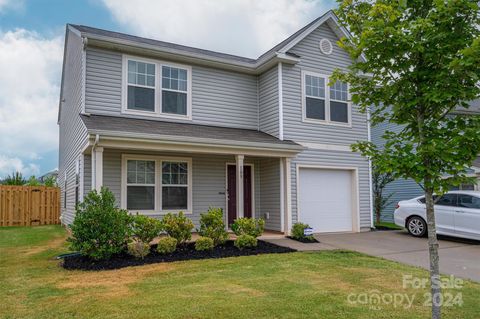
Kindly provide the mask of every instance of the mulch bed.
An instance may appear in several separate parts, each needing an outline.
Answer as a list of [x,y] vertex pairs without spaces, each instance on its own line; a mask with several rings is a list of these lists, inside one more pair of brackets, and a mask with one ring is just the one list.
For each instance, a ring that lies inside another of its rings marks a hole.
[[108,270],[141,265],[166,262],[203,259],[220,258],[276,253],[284,253],[295,252],[296,250],[289,248],[280,246],[260,240],[258,240],[258,245],[256,248],[240,250],[234,246],[234,242],[230,240],[223,245],[215,247],[212,251],[196,251],[194,247],[194,243],[188,243],[185,245],[177,248],[175,252],[171,254],[163,255],[156,252],[156,245],[152,245],[151,253],[142,260],[133,257],[125,253],[116,255],[109,260],[101,261],[94,261],[86,257],[80,255],[67,257],[63,260],[62,267],[69,270]]
[[303,243],[319,243],[319,241],[313,237],[313,239],[312,240],[304,239],[300,239],[294,238],[290,236],[287,236],[287,238]]

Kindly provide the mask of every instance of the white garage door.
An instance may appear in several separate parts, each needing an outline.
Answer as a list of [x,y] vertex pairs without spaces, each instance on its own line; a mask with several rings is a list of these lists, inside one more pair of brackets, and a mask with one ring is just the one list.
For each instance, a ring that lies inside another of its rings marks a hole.
[[348,170],[318,169],[316,168],[299,168],[299,221],[310,225],[314,230],[314,232],[333,232],[352,231],[352,202],[353,198],[352,193],[352,171]]

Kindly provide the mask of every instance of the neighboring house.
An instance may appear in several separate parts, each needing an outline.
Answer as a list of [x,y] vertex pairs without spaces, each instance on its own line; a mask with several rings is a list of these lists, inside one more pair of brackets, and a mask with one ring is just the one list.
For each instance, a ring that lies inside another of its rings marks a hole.
[[[393,214],[397,203],[402,200],[411,199],[415,197],[420,196],[424,193],[423,189],[414,181],[410,179],[399,179],[387,184],[383,193],[385,197],[391,195],[388,204],[382,212],[381,215],[382,220],[386,221],[393,222]],[[381,138],[385,131],[400,132],[401,126],[390,123],[381,123],[372,127],[371,130],[372,137],[371,138],[372,142],[381,147],[385,141]],[[470,185],[462,185],[459,187],[452,187],[452,190],[480,190],[480,156],[472,165],[467,174],[472,177],[476,177],[478,182]],[[470,109],[459,108],[457,112],[464,114],[476,114],[480,113],[480,99],[470,102]]]
[[130,211],[160,217],[165,213],[183,211],[198,225],[200,214],[211,206],[223,208],[228,225],[237,217],[250,216],[266,219],[266,229],[288,233],[292,224],[298,221],[307,222],[318,232],[368,231],[372,225],[369,163],[360,154],[351,152],[350,145],[358,140],[368,140],[369,130],[365,114],[361,114],[350,104],[347,84],[339,82],[328,88],[329,76],[336,68],[346,70],[352,60],[335,42],[347,34],[331,11],[312,22],[258,58],[254,59],[215,52],[78,25],[67,25],[58,123],[60,127],[59,184],[62,189],[62,223],[69,224],[73,221],[75,204],[90,190],[106,186],[115,194],[118,205]]
[[48,178],[52,178],[53,177],[55,182],[57,181],[58,177],[58,169],[55,169],[51,171],[46,173],[38,178],[38,180],[42,183],[44,183]]

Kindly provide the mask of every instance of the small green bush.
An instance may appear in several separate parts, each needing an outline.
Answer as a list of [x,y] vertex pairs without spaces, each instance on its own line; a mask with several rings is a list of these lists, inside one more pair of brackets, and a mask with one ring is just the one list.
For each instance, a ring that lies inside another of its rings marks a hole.
[[237,237],[237,238],[234,242],[234,246],[241,250],[245,248],[252,248],[257,246],[258,242],[256,238],[250,235],[245,234]]
[[132,236],[141,241],[145,243],[150,243],[154,238],[158,237],[162,230],[162,223],[157,219],[142,215],[136,214],[138,215],[133,216],[132,229]]
[[147,243],[140,240],[134,240],[127,244],[127,249],[128,253],[136,258],[144,259],[144,257],[148,255],[150,252],[150,245]]
[[235,220],[231,227],[233,232],[238,236],[244,235],[248,235],[254,237],[254,238],[258,237],[263,233],[264,229],[265,221],[262,219],[249,218],[243,217],[245,218],[239,218]]
[[191,239],[191,232],[194,227],[192,220],[186,217],[183,212],[179,212],[179,214],[177,215],[170,213],[165,215],[162,221],[163,228],[166,233],[173,238],[177,239],[177,244],[182,244]]
[[228,233],[225,229],[225,225],[223,215],[223,210],[220,208],[214,208],[210,207],[206,213],[201,213],[200,224],[200,229],[198,229],[198,233],[202,236],[212,238],[215,246],[224,243],[228,238]]
[[196,240],[195,245],[195,249],[198,251],[212,250],[215,247],[213,239],[208,237],[200,237]]
[[160,239],[157,246],[157,252],[161,254],[166,254],[173,253],[176,249],[177,245],[177,241],[175,238],[171,237],[164,237]]
[[116,207],[114,194],[106,188],[102,187],[100,193],[94,190],[89,192],[82,203],[77,206],[75,218],[71,226],[71,236],[68,240],[71,250],[80,252],[83,255],[95,260],[109,259],[112,255],[120,253],[125,250],[127,241],[131,234],[131,230],[130,226],[132,218],[127,211]]
[[313,241],[316,239],[312,236],[314,235],[305,236],[304,233],[304,229],[311,227],[307,224],[306,224],[298,222],[292,226],[291,233],[292,238],[302,241]]

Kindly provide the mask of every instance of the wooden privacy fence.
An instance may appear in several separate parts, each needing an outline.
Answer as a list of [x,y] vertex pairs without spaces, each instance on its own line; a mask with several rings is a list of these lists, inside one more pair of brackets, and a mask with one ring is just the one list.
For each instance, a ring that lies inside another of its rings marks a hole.
[[34,186],[14,186],[0,185],[0,226],[24,226],[37,225],[60,224],[60,191],[58,187]]

